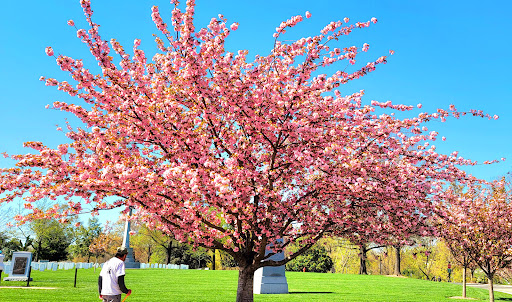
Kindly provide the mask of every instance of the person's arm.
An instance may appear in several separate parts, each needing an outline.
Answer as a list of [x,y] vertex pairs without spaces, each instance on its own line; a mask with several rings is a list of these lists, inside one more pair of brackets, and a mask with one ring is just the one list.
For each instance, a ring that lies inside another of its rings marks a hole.
[[101,298],[102,284],[102,278],[101,274],[98,278],[98,284],[99,294]]
[[124,280],[125,275],[122,275],[118,277],[118,281],[119,287],[122,292],[126,294],[128,294],[128,293],[130,290],[126,288],[126,286]]

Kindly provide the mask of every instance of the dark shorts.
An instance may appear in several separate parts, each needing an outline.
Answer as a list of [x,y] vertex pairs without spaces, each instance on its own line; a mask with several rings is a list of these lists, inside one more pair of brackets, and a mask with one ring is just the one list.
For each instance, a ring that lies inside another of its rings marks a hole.
[[103,295],[102,298],[103,300],[101,301],[106,302],[121,302],[121,295],[111,295],[113,296],[107,295]]

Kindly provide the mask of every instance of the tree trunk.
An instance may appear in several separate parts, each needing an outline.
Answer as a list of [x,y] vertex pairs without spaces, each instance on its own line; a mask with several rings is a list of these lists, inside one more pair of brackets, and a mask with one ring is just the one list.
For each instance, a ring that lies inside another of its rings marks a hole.
[[170,264],[172,257],[173,244],[172,246],[173,241],[171,239],[166,249],[167,255],[167,264]]
[[493,278],[491,277],[492,278],[488,278],[489,290],[489,300],[490,302],[494,302],[493,284]]
[[35,262],[39,262],[40,255],[42,247],[42,242],[43,241],[39,240],[37,246],[36,253]]
[[237,292],[236,302],[253,302],[253,290],[254,274],[254,270],[249,266],[247,267],[239,267],[239,274]]
[[360,250],[360,267],[359,274],[362,274],[367,275],[367,266],[366,259],[367,261],[366,254],[367,253],[366,246],[363,244],[359,246]]
[[462,281],[463,285],[462,292],[462,297],[465,298],[466,298],[466,265],[463,266]]
[[401,268],[400,264],[401,260],[400,251],[401,247],[399,245],[395,245],[397,246],[394,246],[395,250],[395,263],[394,274],[397,276],[401,276]]

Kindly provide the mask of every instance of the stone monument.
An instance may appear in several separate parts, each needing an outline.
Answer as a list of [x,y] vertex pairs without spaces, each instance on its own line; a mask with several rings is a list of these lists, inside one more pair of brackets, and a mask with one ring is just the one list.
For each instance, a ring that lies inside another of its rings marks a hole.
[[[140,263],[135,260],[133,252],[133,248],[131,248],[129,243],[130,231],[130,222],[128,218],[125,223],[125,228],[123,238],[123,242],[122,246],[126,247],[128,251],[128,253],[125,262],[125,268],[130,269],[136,269],[140,268]],[[130,206],[129,216],[133,215],[132,214],[132,209]]]
[[[285,265],[277,267],[269,266],[262,267],[257,270],[254,274],[254,278],[253,291],[254,294],[288,294],[288,287],[286,278],[285,273]],[[284,259],[284,253],[282,252],[269,257],[270,260],[279,261]],[[267,253],[269,252],[267,249]]]
[[4,281],[28,281],[32,281],[32,278],[29,280],[29,276],[32,258],[32,253],[28,252],[14,252],[12,256],[12,268],[10,272],[5,272],[9,274],[9,277],[4,278]]

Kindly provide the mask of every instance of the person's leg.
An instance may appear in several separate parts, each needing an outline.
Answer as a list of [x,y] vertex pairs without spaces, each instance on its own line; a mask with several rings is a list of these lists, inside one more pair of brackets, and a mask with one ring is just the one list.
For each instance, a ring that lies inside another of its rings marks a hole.
[[121,302],[121,295],[109,296],[103,295],[102,298],[103,298],[103,302]]

